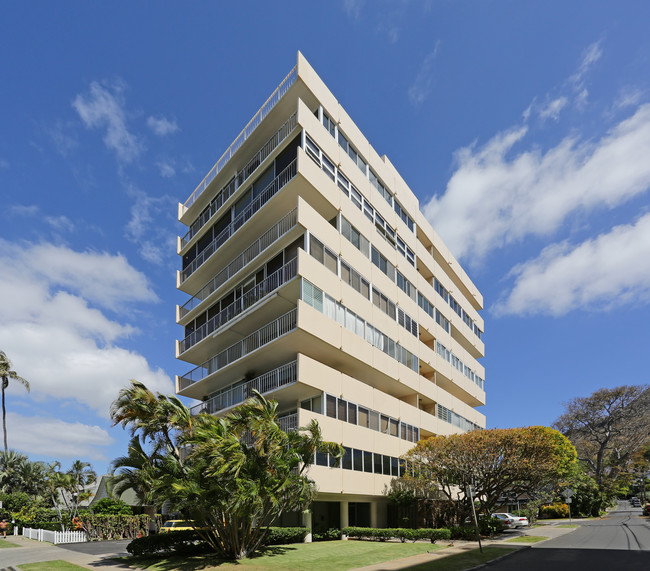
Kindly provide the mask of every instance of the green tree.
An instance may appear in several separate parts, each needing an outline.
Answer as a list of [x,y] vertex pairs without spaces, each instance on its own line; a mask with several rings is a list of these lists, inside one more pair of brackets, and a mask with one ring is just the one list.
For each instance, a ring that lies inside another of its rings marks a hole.
[[92,506],[92,513],[96,515],[102,514],[103,515],[133,515],[133,511],[129,505],[124,501],[106,497],[99,500]]
[[29,460],[27,456],[14,450],[5,450],[0,453],[0,492],[6,493],[21,492],[25,491],[23,488],[23,479]]
[[7,438],[6,417],[5,392],[9,385],[10,381],[13,381],[23,385],[28,392],[30,391],[30,386],[28,381],[20,376],[14,371],[11,369],[12,365],[5,352],[0,350],[0,378],[2,383],[1,387],[2,393],[2,406],[3,424],[4,446],[4,451],[8,452]]
[[[202,414],[192,419],[187,408],[177,399],[151,393],[144,385],[132,381],[131,387],[122,390],[111,411],[114,422],[130,428],[132,433],[157,445],[160,457],[145,466],[152,469],[153,484],[152,492],[160,501],[168,499],[173,509],[181,510],[196,522],[202,536],[220,556],[237,559],[252,555],[263,543],[268,529],[284,512],[307,508],[315,492],[314,483],[305,476],[316,452],[328,452],[340,457],[343,449],[337,444],[323,441],[318,424],[314,421],[306,428],[285,433],[278,424],[277,404],[258,395],[222,418]],[[140,452],[133,446],[128,455],[137,456]]]
[[594,480],[598,489],[598,501],[593,503],[592,514],[597,515],[615,497],[620,490],[629,484],[634,475],[634,456],[647,442],[650,437],[650,387],[646,386],[622,386],[611,389],[600,389],[588,397],[577,398],[565,404],[566,412],[556,420],[553,426],[569,438],[576,448],[579,459],[586,471]]
[[119,457],[112,462],[113,471],[109,484],[109,493],[114,497],[119,497],[126,491],[132,488],[140,505],[156,505],[156,495],[154,491],[157,477],[162,467],[163,457],[160,452],[159,447],[155,447],[149,454],[145,451],[138,436],[134,436],[129,443],[127,455]]
[[575,471],[576,453],[571,443],[559,432],[548,427],[534,426],[524,428],[481,430],[447,436],[437,436],[420,442],[403,457],[408,468],[402,480],[413,489],[417,496],[423,498],[442,497],[455,507],[457,521],[463,521],[471,512],[471,501],[467,491],[472,486],[474,500],[478,502],[478,510],[486,515],[493,512],[501,497],[524,495],[536,496],[557,485]]

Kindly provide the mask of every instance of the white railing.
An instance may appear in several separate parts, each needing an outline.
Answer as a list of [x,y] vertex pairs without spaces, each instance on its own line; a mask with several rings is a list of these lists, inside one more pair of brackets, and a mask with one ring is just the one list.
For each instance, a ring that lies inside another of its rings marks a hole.
[[179,378],[180,388],[182,390],[248,354],[288,333],[296,328],[297,310],[295,308],[277,319],[265,325],[240,341],[229,347],[210,359]]
[[223,309],[209,320],[184,338],[179,344],[180,353],[184,352],[233,319],[244,312],[264,297],[275,291],[297,276],[297,256],[266,278],[249,291]]
[[204,286],[199,292],[180,307],[179,312],[181,319],[197,306],[237,272],[256,258],[261,253],[273,244],[296,225],[297,219],[297,209],[294,209],[269,229],[257,240],[250,245],[242,254],[238,256]]
[[211,256],[265,204],[291,180],[296,176],[297,161],[293,160],[277,177],[227,226],[220,233],[206,248],[199,253],[196,257],[181,273],[181,281],[183,282]]
[[293,414],[278,418],[278,424],[281,430],[285,432],[296,431],[298,430],[298,413]]
[[39,529],[28,528],[22,527],[22,533],[23,537],[43,542],[48,542],[54,544],[88,542],[87,535],[84,531],[66,531],[62,532]]
[[[222,410],[244,402],[253,395],[254,390],[262,394],[271,392],[289,384],[297,382],[297,361],[283,365],[252,380],[225,390],[206,401],[189,409],[192,415],[197,415],[202,413],[213,414]],[[297,424],[297,414],[296,416],[296,426]],[[284,430],[283,426],[280,427]]]
[[205,208],[192,224],[185,235],[181,240],[181,247],[184,248],[203,226],[211,220],[224,204],[234,193],[239,188],[253,175],[259,165],[281,144],[297,125],[296,113],[294,113],[266,143],[262,147],[247,164],[247,165],[234,176],[230,180],[215,196],[211,201],[209,206]]
[[276,104],[295,82],[297,78],[297,66],[294,67],[271,95],[224,153],[190,196],[184,204],[185,209],[190,207],[207,187],[224,166],[247,139]]

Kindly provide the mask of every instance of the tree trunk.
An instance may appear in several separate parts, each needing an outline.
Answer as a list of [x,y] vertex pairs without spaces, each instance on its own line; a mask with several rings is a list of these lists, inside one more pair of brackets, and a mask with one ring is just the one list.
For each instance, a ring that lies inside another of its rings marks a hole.
[[4,445],[4,450],[6,454],[8,451],[7,438],[6,419],[5,396],[5,387],[6,383],[4,377],[2,380],[2,407],[3,423]]

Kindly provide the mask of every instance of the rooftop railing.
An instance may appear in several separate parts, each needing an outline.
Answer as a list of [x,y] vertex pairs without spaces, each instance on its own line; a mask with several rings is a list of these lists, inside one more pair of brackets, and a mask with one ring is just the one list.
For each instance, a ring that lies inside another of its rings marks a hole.
[[293,130],[297,124],[297,116],[295,112],[251,159],[244,168],[239,171],[217,194],[210,204],[191,225],[188,231],[181,240],[181,247],[185,247],[190,241],[206,223],[208,223],[235,191],[242,186],[244,182],[250,178],[257,168],[280,144]]
[[245,311],[264,297],[279,288],[297,275],[297,256],[258,284],[252,289],[220,311],[197,329],[185,337],[180,343],[180,352],[184,352],[228,322]]
[[292,179],[296,176],[297,162],[295,159],[240,213],[206,248],[199,253],[196,257],[181,273],[181,282],[185,281],[194,272],[213,254],[267,202]]
[[224,153],[186,201],[183,205],[186,209],[190,207],[202,193],[233,155],[254,131],[261,122],[295,82],[297,78],[297,66],[294,67],[271,95]]
[[179,308],[181,318],[186,315],[240,270],[255,259],[259,255],[276,242],[284,235],[297,225],[297,209],[294,209],[271,227],[257,240],[250,245],[242,254],[238,256],[231,262],[212,279],[194,296]]

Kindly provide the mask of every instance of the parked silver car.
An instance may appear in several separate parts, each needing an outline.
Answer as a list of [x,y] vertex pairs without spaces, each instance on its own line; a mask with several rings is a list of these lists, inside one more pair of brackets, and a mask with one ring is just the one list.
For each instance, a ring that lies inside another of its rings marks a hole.
[[529,525],[528,518],[519,516],[505,512],[500,513],[496,513],[490,514],[494,517],[504,522],[507,528],[511,528],[526,527]]

